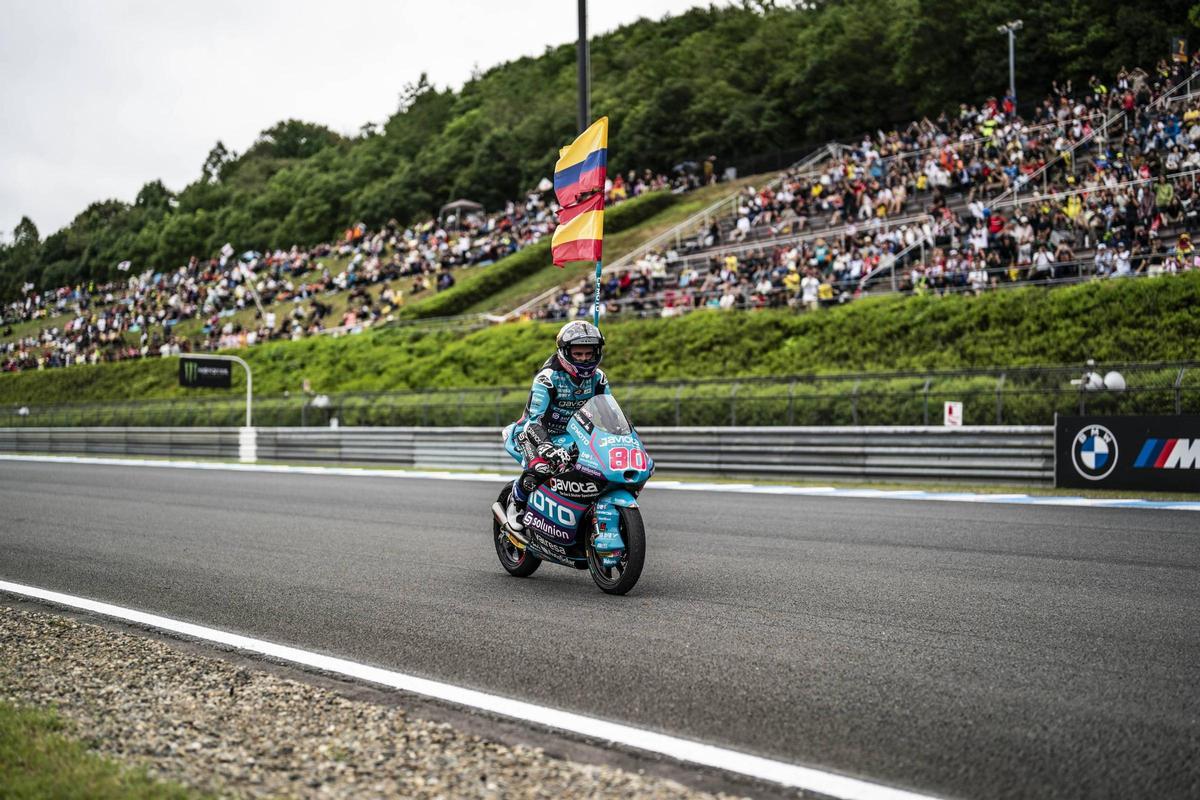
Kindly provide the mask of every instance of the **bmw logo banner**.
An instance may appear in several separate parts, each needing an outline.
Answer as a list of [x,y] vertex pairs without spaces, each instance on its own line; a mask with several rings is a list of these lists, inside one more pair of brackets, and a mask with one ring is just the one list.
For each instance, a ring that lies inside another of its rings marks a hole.
[[1055,427],[1055,486],[1066,488],[1097,488],[1200,492],[1200,416],[1192,415],[1171,416],[1111,416],[1079,417],[1057,416]]

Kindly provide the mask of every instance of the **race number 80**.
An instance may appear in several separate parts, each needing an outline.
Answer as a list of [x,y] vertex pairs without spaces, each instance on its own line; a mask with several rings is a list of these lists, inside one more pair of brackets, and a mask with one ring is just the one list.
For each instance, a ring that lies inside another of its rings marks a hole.
[[609,470],[614,471],[622,471],[628,468],[632,468],[641,471],[647,469],[647,457],[645,451],[639,448],[615,447],[609,451]]

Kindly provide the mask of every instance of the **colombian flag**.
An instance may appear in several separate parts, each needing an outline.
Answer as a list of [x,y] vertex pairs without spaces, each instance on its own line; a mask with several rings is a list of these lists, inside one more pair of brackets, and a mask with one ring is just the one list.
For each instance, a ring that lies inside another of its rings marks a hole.
[[593,191],[603,191],[606,179],[607,143],[608,135],[608,117],[601,117],[586,130],[570,145],[560,150],[560,157],[556,163],[553,181],[555,191],[559,204],[564,207],[574,204],[580,197]]
[[604,194],[600,192],[580,203],[562,208],[558,213],[559,226],[555,230],[552,240],[552,251],[553,263],[558,266],[577,261],[599,261],[602,257],[602,248],[604,205]]

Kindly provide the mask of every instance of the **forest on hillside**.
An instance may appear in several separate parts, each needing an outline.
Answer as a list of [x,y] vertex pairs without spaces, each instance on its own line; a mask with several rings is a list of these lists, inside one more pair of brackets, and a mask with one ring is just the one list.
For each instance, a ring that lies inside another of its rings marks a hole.
[[[1172,36],[1195,36],[1200,10],[1188,0],[810,0],[799,2],[744,0],[738,4],[702,7],[658,21],[641,20],[591,39],[592,113],[611,117],[609,172],[646,168],[666,172],[680,162],[714,156],[721,165],[753,164],[763,154],[790,152],[947,111],[1003,93],[1007,85],[1007,43],[995,26],[1018,16],[1026,23],[1018,39],[1018,88],[1022,105],[1038,101],[1054,81],[1110,80],[1122,66],[1151,68],[1167,54]],[[240,155],[217,141],[191,184],[176,190],[150,179],[131,202],[111,198],[92,203],[61,230],[43,236],[32,219],[22,218],[8,243],[0,244],[0,301],[16,298],[27,282],[41,288],[111,279],[120,261],[131,260],[137,269],[175,267],[193,256],[210,257],[229,241],[239,250],[311,245],[329,239],[353,221],[375,226],[393,218],[404,224],[430,216],[447,200],[465,195],[493,210],[529,190],[550,172],[559,147],[575,134],[575,46],[571,41],[485,71],[454,92],[420,76],[403,87],[396,113],[380,124],[368,123],[349,138],[316,124],[287,119],[271,127]]]

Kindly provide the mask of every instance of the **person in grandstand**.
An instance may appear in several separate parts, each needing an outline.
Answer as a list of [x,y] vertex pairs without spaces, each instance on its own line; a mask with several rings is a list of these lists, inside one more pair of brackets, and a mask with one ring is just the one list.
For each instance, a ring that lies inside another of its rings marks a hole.
[[606,376],[599,368],[605,341],[599,329],[589,322],[575,320],[565,324],[556,336],[556,349],[534,377],[529,398],[523,416],[506,430],[506,441],[510,452],[516,451],[522,455],[522,474],[514,481],[506,513],[508,528],[519,533],[524,527],[521,521],[528,496],[543,483],[570,463],[571,455],[565,447],[567,442],[566,427],[573,414],[597,394],[612,394]]

